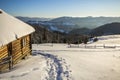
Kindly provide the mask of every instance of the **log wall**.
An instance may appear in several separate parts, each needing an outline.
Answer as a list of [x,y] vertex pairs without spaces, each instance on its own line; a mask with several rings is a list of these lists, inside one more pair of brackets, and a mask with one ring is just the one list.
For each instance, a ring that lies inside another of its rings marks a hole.
[[20,59],[27,57],[25,56],[30,55],[30,50],[31,52],[30,45],[30,35],[23,37],[13,42],[12,43],[12,52],[13,60],[13,64],[17,64],[16,63],[20,61],[18,60],[22,60]]
[[8,57],[8,51],[7,46],[2,46],[4,47],[0,47],[0,71],[4,71],[3,70],[8,68],[9,66],[9,64],[8,63],[4,63],[4,60],[2,60]]
[[[30,35],[23,38],[22,37],[22,41],[26,41],[25,42],[24,46],[23,44],[22,46],[22,50],[23,56],[30,55],[31,51],[30,46],[31,42],[30,44],[30,36]],[[24,43],[24,42],[21,42],[23,43]]]
[[12,55],[11,53],[12,57],[13,64],[15,64],[20,60],[22,56],[22,53],[21,46],[22,48],[21,43],[21,39],[19,39],[17,40],[12,42]]
[[[20,61],[22,59],[29,55],[30,55],[31,51],[31,46],[29,45],[31,45],[30,41],[31,43],[30,39],[31,41],[30,36],[31,35],[26,35],[28,36],[25,36],[10,43],[9,44],[2,47],[0,47],[0,64],[1,64],[3,65],[0,65],[0,71],[4,71],[2,70],[10,68],[10,64],[14,66],[14,65]],[[4,59],[8,57],[9,57],[12,56],[10,60],[11,60],[11,63],[7,62],[9,63],[4,64],[1,63],[5,62],[1,59]]]

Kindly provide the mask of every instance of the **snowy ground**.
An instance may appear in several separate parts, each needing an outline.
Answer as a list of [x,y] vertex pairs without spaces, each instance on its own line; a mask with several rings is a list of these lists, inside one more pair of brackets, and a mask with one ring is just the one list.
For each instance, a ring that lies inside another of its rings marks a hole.
[[[18,64],[15,67],[11,72],[0,74],[0,80],[120,80],[120,47],[112,48],[85,48],[85,45],[83,44],[78,45],[83,47],[76,47],[68,48],[70,47],[66,44],[54,44],[48,43],[46,44],[33,44],[33,56],[28,57],[28,59],[22,61]],[[111,46],[115,45],[119,46],[120,44],[120,39],[119,35],[114,35],[116,36],[107,36],[99,37],[99,41],[94,43],[89,43],[88,46],[101,45],[105,44],[106,45],[111,45]],[[72,45],[75,46],[79,46],[77,45]]]

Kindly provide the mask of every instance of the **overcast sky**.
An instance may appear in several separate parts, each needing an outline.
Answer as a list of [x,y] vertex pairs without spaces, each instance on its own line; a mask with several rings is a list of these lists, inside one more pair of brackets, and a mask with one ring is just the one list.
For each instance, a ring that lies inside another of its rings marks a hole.
[[41,17],[52,18],[64,16],[80,17],[91,16],[111,16],[113,17],[120,16],[120,0],[0,0],[0,8],[7,12],[8,13],[14,16],[18,16],[35,17]]

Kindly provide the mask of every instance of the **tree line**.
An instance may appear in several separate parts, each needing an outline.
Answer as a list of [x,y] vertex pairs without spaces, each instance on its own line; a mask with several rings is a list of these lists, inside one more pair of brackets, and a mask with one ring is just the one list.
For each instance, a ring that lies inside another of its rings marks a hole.
[[48,43],[66,43],[70,44],[70,43],[74,44],[78,44],[83,43],[87,44],[89,37],[88,35],[73,34],[69,33],[71,34],[67,33],[69,34],[65,33],[64,33],[57,31],[51,31],[49,30],[44,26],[36,24],[32,24],[33,28],[34,26],[35,31],[32,35],[32,42],[33,44]]

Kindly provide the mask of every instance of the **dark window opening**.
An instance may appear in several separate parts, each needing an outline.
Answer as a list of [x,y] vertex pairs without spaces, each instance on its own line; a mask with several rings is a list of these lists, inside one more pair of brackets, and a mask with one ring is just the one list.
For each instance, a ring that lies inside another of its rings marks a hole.
[[25,42],[27,42],[25,37],[24,39],[23,37],[22,41],[22,45],[23,47],[26,46],[27,43]]

